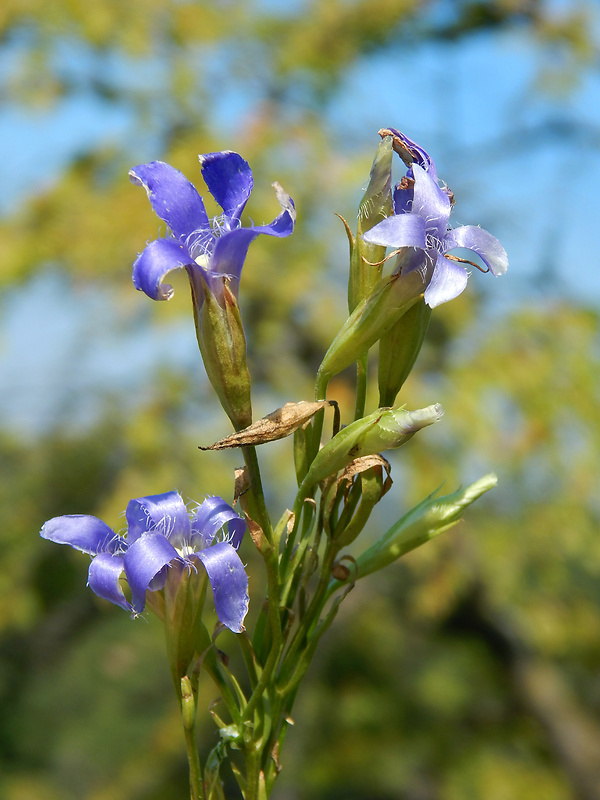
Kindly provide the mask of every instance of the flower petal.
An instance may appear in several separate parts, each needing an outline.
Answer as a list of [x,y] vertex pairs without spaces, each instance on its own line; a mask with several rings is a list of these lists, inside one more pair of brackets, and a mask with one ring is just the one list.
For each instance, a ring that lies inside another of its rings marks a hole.
[[406,213],[388,217],[380,222],[364,234],[363,238],[366,242],[395,248],[406,247],[415,247],[424,249],[426,245],[426,223],[424,218],[415,213]]
[[396,137],[400,139],[404,147],[412,157],[414,161],[429,173],[433,179],[437,181],[437,173],[435,164],[433,160],[425,150],[403,133],[393,128],[387,129]]
[[166,275],[173,270],[193,264],[194,261],[187,249],[172,239],[159,239],[149,243],[133,264],[133,281],[135,288],[146,293],[150,298],[158,301],[170,299],[173,294],[173,287],[162,282]]
[[272,186],[275,190],[277,200],[282,208],[282,212],[268,225],[254,226],[254,231],[265,234],[282,238],[288,236],[293,232],[296,220],[296,212],[295,205],[292,199],[278,182],[274,182]]
[[196,511],[192,519],[192,530],[194,538],[198,539],[199,549],[203,549],[211,544],[217,532],[224,526],[228,526],[228,542],[237,550],[242,540],[246,527],[246,523],[225,500],[218,496],[212,496],[206,498]]
[[129,501],[126,511],[126,517],[128,525],[127,541],[130,546],[144,534],[149,532],[161,534],[176,547],[190,542],[191,526],[187,509],[180,495],[176,490],[165,493],[133,499]]
[[165,221],[177,239],[186,237],[194,231],[209,227],[209,222],[203,201],[196,189],[179,170],[162,161],[155,161],[134,167],[129,173],[131,182],[144,187],[155,213]]
[[101,520],[94,516],[88,515],[66,515],[53,518],[45,523],[40,533],[41,537],[57,543],[66,544],[80,551],[93,555],[103,552],[113,553],[118,551],[123,545],[123,540],[107,525]]
[[448,195],[441,189],[436,180],[418,164],[413,164],[413,170],[415,182],[413,200],[411,208],[411,213],[420,215],[426,222],[428,232],[434,232],[437,237],[442,239],[446,233],[451,209],[451,205]]
[[252,172],[247,162],[237,153],[230,151],[220,151],[199,156],[203,177],[211,194],[223,210],[226,217],[238,221],[249,197],[253,186],[253,179]]
[[448,232],[445,238],[449,250],[456,248],[463,248],[471,250],[477,254],[495,276],[499,276],[507,272],[508,258],[505,249],[495,237],[487,231],[476,226],[461,226]]
[[425,302],[432,308],[456,298],[466,288],[468,277],[468,273],[460,264],[448,260],[438,253],[433,275],[424,295]]
[[243,622],[248,609],[249,600],[248,591],[248,579],[243,564],[234,548],[226,542],[220,542],[196,554],[204,565],[206,569],[213,593],[216,611],[220,621],[233,632],[238,633],[244,629]]
[[174,559],[179,559],[178,553],[168,540],[160,533],[147,533],[136,540],[128,549],[124,556],[125,572],[132,594],[132,607],[137,614],[144,610],[145,602],[145,594],[148,589],[154,591],[163,588],[166,577],[166,566]]
[[119,582],[119,578],[124,570],[124,558],[106,553],[101,553],[91,561],[88,576],[88,585],[96,595],[130,611],[132,607],[126,598]]
[[260,233],[280,238],[289,236],[294,230],[296,215],[294,203],[284,191],[279,184],[273,184],[277,197],[283,210],[274,221],[266,225],[235,228],[223,234],[216,240],[208,269],[203,270],[204,277],[213,292],[218,295],[220,288],[222,276],[227,275],[231,281],[230,287],[236,296],[239,288],[239,281],[249,246]]

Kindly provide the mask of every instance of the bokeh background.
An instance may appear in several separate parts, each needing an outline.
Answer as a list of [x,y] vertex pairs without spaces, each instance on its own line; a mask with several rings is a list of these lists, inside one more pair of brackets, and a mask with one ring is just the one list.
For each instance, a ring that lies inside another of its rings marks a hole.
[[[311,399],[314,370],[345,315],[346,239],[336,212],[353,221],[382,126],[398,127],[433,153],[440,174],[457,196],[454,224],[481,224],[504,242],[512,265],[502,280],[475,273],[464,296],[435,311],[425,347],[403,394],[409,406],[443,402],[444,422],[417,437],[393,459],[395,483],[361,544],[440,484],[449,491],[494,469],[501,485],[470,510],[460,527],[355,587],[301,690],[275,797],[283,800],[598,800],[600,796],[600,627],[599,358],[600,15],[597,3],[583,0],[145,0],[3,0],[0,16],[0,797],[5,800],[168,800],[186,796],[187,772],[160,627],[152,618],[133,621],[86,589],[87,558],[39,539],[38,532],[46,518],[65,513],[94,513],[118,528],[129,498],[177,488],[189,499],[216,492],[231,498],[235,455],[202,453],[196,448],[228,433],[228,424],[209,391],[195,343],[186,276],[176,276],[173,301],[157,304],[132,289],[129,270],[135,254],[161,231],[143,191],[128,184],[127,169],[152,158],[168,161],[201,184],[196,154],[224,148],[240,151],[252,165],[256,182],[247,215],[259,224],[279,212],[270,184],[277,179],[296,200],[299,224],[291,239],[256,241],[244,269],[240,300],[248,332],[257,415],[288,400]],[[276,516],[291,503],[290,446],[285,441],[260,453]],[[351,374],[332,383],[332,395],[345,403],[351,388]],[[206,751],[215,743],[216,729],[208,719],[200,734]]]

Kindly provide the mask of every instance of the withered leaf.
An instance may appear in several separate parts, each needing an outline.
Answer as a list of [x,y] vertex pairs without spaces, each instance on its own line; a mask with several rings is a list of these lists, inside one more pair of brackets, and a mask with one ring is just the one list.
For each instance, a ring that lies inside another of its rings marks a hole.
[[311,401],[289,402],[246,428],[222,439],[207,447],[199,446],[200,450],[216,450],[241,447],[247,445],[257,445],[284,438],[291,434],[306,423],[318,412],[330,405],[335,405],[334,401]]

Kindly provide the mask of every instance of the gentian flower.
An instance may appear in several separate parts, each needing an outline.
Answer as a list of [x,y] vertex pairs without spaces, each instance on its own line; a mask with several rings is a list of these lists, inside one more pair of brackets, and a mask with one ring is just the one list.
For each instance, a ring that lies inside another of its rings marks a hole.
[[206,287],[223,303],[223,286],[225,282],[237,298],[241,272],[249,245],[260,234],[285,238],[293,232],[295,221],[295,205],[278,183],[272,184],[283,212],[269,225],[242,227],[240,218],[253,187],[253,177],[249,164],[238,154],[229,150],[199,156],[203,177],[210,192],[222,209],[222,215],[210,221],[202,199],[193,185],[178,170],[163,162],[156,161],[134,167],[129,173],[131,182],[144,187],[155,212],[169,227],[171,236],[150,242],[133,265],[133,281],[136,288],[155,300],[168,300],[173,294],[172,286],[162,283],[165,276],[174,269],[185,268],[190,279],[195,305],[200,308]]
[[[393,196],[394,214],[371,228],[363,237],[368,243],[392,247],[396,250],[413,247],[415,251],[402,260],[401,271],[405,274],[418,269],[428,282],[424,295],[427,305],[434,307],[457,297],[466,287],[468,274],[461,264],[468,263],[483,271],[499,276],[505,273],[508,265],[506,252],[497,239],[485,230],[475,226],[463,226],[449,230],[448,225],[452,204],[452,196],[448,189],[439,185],[435,163],[425,151],[402,134],[390,128],[389,132],[401,140],[395,144],[406,164],[413,158],[406,176],[396,187]],[[486,265],[485,270],[473,263],[447,254],[455,248],[470,249],[478,255]]]
[[[56,517],[46,522],[41,531],[41,536],[54,542],[69,545],[93,556],[88,575],[88,585],[99,596],[137,614],[144,610],[147,590],[156,591],[163,589],[171,568],[178,566],[197,571],[201,564],[206,573],[213,593],[216,612],[220,621],[234,632],[243,631],[243,621],[248,608],[248,578],[237,552],[247,525],[223,499],[217,496],[206,498],[190,517],[181,496],[174,491],[130,500],[125,514],[128,525],[126,537],[117,534],[98,518],[90,515],[69,515]],[[131,602],[125,597],[119,581],[123,572],[131,591]]]

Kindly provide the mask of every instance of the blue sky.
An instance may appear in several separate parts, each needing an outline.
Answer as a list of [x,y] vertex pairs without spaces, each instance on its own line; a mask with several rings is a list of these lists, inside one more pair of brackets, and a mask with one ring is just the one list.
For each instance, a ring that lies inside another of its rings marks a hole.
[[[325,117],[332,133],[344,129],[346,148],[361,150],[375,129],[387,125],[398,126],[434,154],[440,175],[458,195],[453,224],[481,224],[500,238],[510,255],[510,274],[499,281],[473,276],[486,294],[493,292],[496,304],[507,310],[524,303],[557,296],[597,305],[600,300],[600,274],[591,242],[597,223],[600,170],[600,73],[589,68],[570,95],[539,93],[536,82],[560,63],[560,53],[544,50],[517,28],[499,35],[479,34],[457,43],[392,48],[364,59],[348,72]],[[148,320],[135,328],[119,323],[118,310],[100,291],[75,289],[59,274],[51,271],[0,297],[0,387],[0,417],[5,425],[27,433],[40,433],[64,405],[65,363],[74,379],[70,402],[84,420],[91,417],[100,394],[117,390],[132,394],[148,386],[154,369],[176,351],[179,369],[193,364],[197,354],[191,323],[154,330]],[[98,67],[95,56],[76,42],[65,41],[54,55],[55,70],[75,73],[79,82],[72,94],[48,108],[25,109],[7,101],[0,110],[0,146],[12,159],[4,159],[0,213],[10,211],[57,178],[73,157],[96,146],[131,139],[140,147],[140,160],[159,156],[158,143],[133,131],[134,117],[126,107],[93,98],[85,83]],[[240,79],[221,82],[214,126],[230,134],[259,99],[257,85]],[[154,92],[168,80],[159,58],[135,65],[120,54],[104,55],[102,66],[106,80],[128,80],[142,93],[149,74]],[[7,81],[26,51],[27,41],[17,40],[0,48],[0,73]],[[28,326],[32,318],[44,333],[44,348]],[[111,338],[117,331],[119,347]]]

